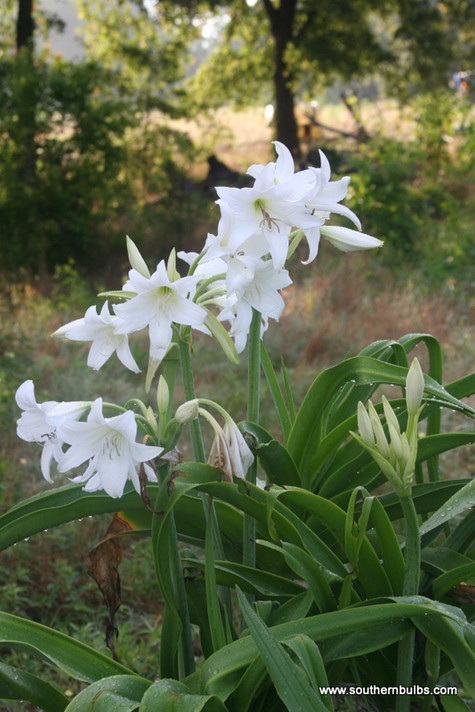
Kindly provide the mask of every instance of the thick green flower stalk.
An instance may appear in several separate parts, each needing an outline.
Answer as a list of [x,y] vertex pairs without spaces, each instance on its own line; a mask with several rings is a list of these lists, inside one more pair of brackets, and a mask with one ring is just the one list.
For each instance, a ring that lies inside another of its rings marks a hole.
[[[408,417],[406,430],[402,433],[395,412],[386,398],[382,396],[383,410],[389,435],[388,441],[379,417],[373,404],[369,402],[367,412],[362,402],[358,403],[357,417],[360,434],[352,433],[353,437],[368,451],[379,466],[400,499],[405,525],[405,573],[402,592],[406,597],[418,595],[419,587],[421,556],[420,535],[417,515],[411,494],[417,455],[418,436],[417,427],[422,408],[421,404],[424,390],[424,377],[418,359],[414,358],[407,375],[406,384],[406,402]],[[400,641],[398,649],[398,681],[401,686],[409,687],[412,681],[415,631],[411,631]],[[401,694],[397,699],[396,706],[397,712],[408,712],[410,708],[410,696]]]

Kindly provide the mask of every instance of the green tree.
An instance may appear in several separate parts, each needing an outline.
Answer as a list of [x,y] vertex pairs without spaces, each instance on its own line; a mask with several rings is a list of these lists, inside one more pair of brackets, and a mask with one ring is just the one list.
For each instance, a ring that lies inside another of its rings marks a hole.
[[193,78],[193,91],[199,105],[221,104],[225,100],[252,103],[256,96],[272,96],[275,104],[276,136],[298,155],[299,147],[294,108],[295,98],[306,89],[315,95],[338,77],[346,80],[376,73],[389,77],[392,86],[407,93],[409,84],[418,90],[433,90],[434,86],[447,85],[450,74],[473,55],[474,42],[466,23],[474,4],[472,0],[461,3],[449,0],[435,4],[427,0],[322,0],[259,0],[250,3],[243,0],[226,4],[229,19],[221,42]]
[[[155,201],[164,199],[176,185],[177,175],[176,161],[185,152],[189,152],[189,143],[165,125],[166,117],[180,113],[178,83],[186,66],[180,56],[184,44],[177,33],[169,33],[163,17],[151,18],[136,2],[98,3],[96,14],[84,10],[86,59],[79,64],[35,52],[33,28],[41,23],[47,31],[48,22],[33,23],[34,8],[22,0],[19,6],[11,2],[0,11],[4,31],[0,57],[0,91],[3,97],[0,107],[0,221],[2,232],[9,238],[2,255],[2,270],[26,269],[28,273],[44,275],[72,257],[82,265],[92,265],[92,244],[100,244],[103,257],[111,251],[119,234],[123,237],[127,229],[127,222],[152,194]],[[160,108],[158,119],[149,115],[149,108]],[[16,41],[15,26],[16,20],[20,42]]]
[[145,110],[158,109],[172,116],[182,115],[184,109],[181,83],[187,70],[188,45],[199,34],[190,14],[182,12],[181,7],[159,3],[155,8],[141,0],[109,0],[103,3],[92,0],[78,0],[80,16],[84,21],[82,36],[86,57],[101,64],[109,72],[112,81],[110,91],[127,97],[134,109]]

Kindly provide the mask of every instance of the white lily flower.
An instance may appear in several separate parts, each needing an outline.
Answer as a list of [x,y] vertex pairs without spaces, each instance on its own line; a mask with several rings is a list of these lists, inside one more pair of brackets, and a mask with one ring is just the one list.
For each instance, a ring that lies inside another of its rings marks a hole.
[[346,197],[350,178],[346,176],[336,181],[330,181],[331,174],[330,165],[324,153],[320,149],[319,153],[320,157],[321,167],[308,169],[312,171],[315,177],[315,187],[311,194],[307,197],[306,202],[308,208],[312,214],[327,220],[332,213],[344,216],[348,218],[361,230],[361,224],[356,214],[344,205],[340,205],[340,201]]
[[[90,460],[84,474],[74,478],[73,482],[86,482],[85,490],[91,492],[104,489],[109,496],[117,498],[122,496],[127,479],[131,480],[137,492],[140,493],[140,484],[137,468],[141,463],[145,463],[159,456],[163,451],[162,447],[150,446],[136,442],[137,425],[133,411],[127,411],[117,416],[105,418],[102,411],[102,399],[98,398],[93,402],[86,422],[62,421],[58,426],[58,433],[62,440],[71,446],[60,460],[58,469],[63,473]],[[155,480],[156,478],[152,468],[146,466],[145,471],[149,480]]]
[[73,321],[57,329],[53,335],[71,340],[82,341],[92,341],[87,361],[87,365],[95,370],[99,370],[114,352],[125,367],[136,373],[141,372],[134,359],[130,350],[127,333],[118,333],[118,327],[123,328],[124,324],[121,318],[110,314],[108,303],[106,300],[99,315],[95,306],[89,307],[84,317]]
[[260,313],[262,317],[261,336],[266,331],[269,317],[278,321],[285,307],[285,303],[279,291],[292,283],[288,271],[284,269],[279,271],[275,270],[272,262],[260,260],[255,266],[255,271],[252,280],[246,285],[241,294],[234,293],[228,296],[227,304],[217,317],[222,321],[227,320],[231,322],[230,334],[234,339],[237,352],[240,353],[245,347],[252,318],[252,312],[253,308]]
[[251,235],[261,232],[265,238],[276,269],[282,269],[287,255],[289,234],[293,226],[310,227],[322,223],[308,213],[305,207],[305,199],[313,189],[315,184],[315,175],[309,170],[294,174],[294,161],[288,149],[282,143],[274,142],[278,156],[276,162],[265,165],[252,165],[247,172],[255,178],[254,187],[238,188],[216,187],[219,198],[217,202],[221,209],[222,218],[218,227],[218,236],[228,229],[228,252],[236,252]]
[[123,290],[135,292],[135,296],[125,303],[114,306],[114,312],[124,321],[118,328],[119,333],[137,331],[149,326],[150,356],[153,361],[159,362],[164,358],[172,340],[172,323],[188,325],[209,334],[204,324],[207,313],[204,308],[192,302],[191,298],[201,277],[195,275],[170,281],[164,260],[158,264],[156,271],[148,278],[133,269],[129,273],[129,279]]
[[256,277],[256,272],[261,271],[263,264],[269,264],[272,272],[276,272],[271,262],[263,262],[263,257],[268,254],[268,247],[266,239],[262,233],[257,233],[246,240],[239,249],[232,253],[226,255],[226,261],[227,267],[225,284],[227,293],[241,295],[246,291]]
[[[52,484],[50,470],[54,459],[58,464],[63,456],[62,446],[64,442],[58,437],[57,426],[64,419],[78,419],[90,403],[81,401],[65,403],[59,403],[55,401],[47,401],[39,405],[35,397],[33,380],[29,379],[19,386],[16,392],[15,397],[17,404],[23,412],[17,422],[17,435],[22,439],[28,442],[36,442],[43,446],[41,457],[41,470],[43,477]],[[59,413],[57,410],[58,406],[62,408]]]
[[215,277],[226,272],[227,267],[226,263],[222,258],[225,253],[218,244],[218,238],[214,235],[208,234],[201,257],[199,253],[195,252],[190,252],[178,251],[177,256],[189,265],[193,265],[199,256],[200,259],[195,269],[193,274],[200,277],[201,280]]

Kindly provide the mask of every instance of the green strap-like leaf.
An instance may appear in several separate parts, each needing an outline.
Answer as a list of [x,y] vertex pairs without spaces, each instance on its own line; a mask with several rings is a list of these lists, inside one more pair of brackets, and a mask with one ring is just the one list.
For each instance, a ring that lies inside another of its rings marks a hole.
[[472,712],[473,708],[474,707],[470,708],[463,700],[460,696],[456,695],[450,695],[442,694],[438,696],[445,712]]
[[283,394],[278,382],[277,376],[263,342],[261,340],[261,363],[278,415],[282,431],[284,442],[286,441],[291,428],[291,418],[288,411]]
[[456,551],[465,552],[472,549],[475,538],[475,509],[473,509],[454,529],[446,540],[446,546]]
[[290,568],[297,574],[297,576],[306,582],[320,611],[322,612],[336,609],[336,602],[329,584],[321,568],[316,561],[312,559],[306,551],[299,547],[285,542],[282,543],[282,548],[273,543],[260,541],[259,544],[272,548],[277,551],[281,552]]
[[254,611],[241,591],[237,589],[238,596],[243,616],[275,687],[278,694],[289,712],[328,712],[326,707],[317,693],[312,689],[301,668],[294,663],[282,646],[274,637],[270,630]]
[[154,683],[149,688],[144,695],[139,708],[139,712],[227,712],[226,708],[220,699],[214,696],[204,696],[191,694],[188,688],[182,683],[176,680],[170,679],[163,679]]
[[67,697],[54,687],[36,676],[14,667],[0,662],[0,700],[28,700],[45,712],[63,712],[69,701]]
[[435,598],[439,599],[448,591],[461,582],[467,582],[471,579],[475,579],[475,561],[461,566],[455,567],[446,573],[442,574],[433,581],[432,586],[433,593]]
[[146,691],[151,686],[150,682],[137,676],[125,675],[119,675],[97,681],[81,692],[72,700],[66,709],[66,712],[108,712],[133,712],[139,709],[139,705]]
[[296,636],[285,641],[285,645],[293,650],[299,659],[303,667],[314,690],[318,693],[327,709],[333,711],[333,706],[330,694],[320,695],[319,689],[328,686],[328,680],[323,660],[319,650],[317,644],[306,635]]
[[265,664],[261,656],[257,656],[254,660],[247,668],[241,678],[237,687],[232,694],[226,701],[226,706],[229,712],[253,712],[257,704],[257,697],[263,693],[271,684]]
[[[225,561],[214,561],[217,584],[233,588],[238,585],[243,591],[268,598],[286,598],[297,595],[302,592],[302,585],[288,578],[233,562]],[[204,562],[192,558],[183,560],[184,566],[191,569],[196,568],[204,571]]]
[[[320,523],[327,528],[341,548],[345,548],[345,535],[346,513],[330,501],[301,489],[290,488],[281,492],[281,498],[290,505],[297,505],[317,518]],[[370,598],[382,595],[391,595],[392,589],[385,571],[376,553],[366,537],[360,542],[358,578]]]
[[402,594],[402,588],[405,572],[405,566],[404,559],[398,539],[390,520],[384,508],[378,498],[374,497],[371,512],[371,520],[378,538],[378,542],[382,559],[382,563],[393,588],[393,592],[397,595]]
[[92,682],[108,676],[120,674],[133,674],[129,669],[86,645],[64,634],[42,625],[4,612],[0,612],[0,644],[10,647],[21,649],[50,662],[74,678],[88,682]]
[[139,495],[129,486],[126,493],[120,500],[113,499],[104,492],[85,493],[81,485],[69,485],[54,490],[41,493],[11,508],[0,517],[0,550],[6,549],[13,544],[33,534],[55,526],[91,515],[117,511],[118,508],[144,508]]
[[458,620],[454,617],[443,616],[428,616],[416,614],[413,618],[415,624],[423,634],[449,656],[460,678],[471,696],[475,701],[475,631],[473,626],[469,626],[464,620]]
[[[332,656],[335,652],[331,645],[337,645],[341,654],[347,654],[343,647],[344,636],[365,634],[359,645],[355,643],[356,637],[351,638],[352,656],[379,649],[381,638],[378,634],[371,649],[371,630],[378,630],[384,636],[384,627],[394,623],[394,636],[402,635],[401,623],[407,633],[404,621],[411,617],[419,628],[425,622],[424,634],[437,644],[438,636],[429,632],[439,630],[439,621],[448,621],[449,629],[452,624],[457,633],[454,641],[441,639],[440,646],[452,660],[460,676],[464,679],[468,670],[474,671],[472,660],[475,653],[475,645],[473,627],[466,620],[462,612],[458,609],[435,602],[420,596],[397,598],[389,601],[363,604],[305,618],[274,626],[270,630],[274,638],[281,642],[293,636],[304,634],[319,643],[325,661],[324,647],[328,649]],[[203,662],[199,676],[201,687],[207,694],[216,693],[224,700],[235,688],[239,682],[241,669],[251,663],[258,651],[253,639],[249,636],[239,639],[216,653]],[[468,656],[464,663],[465,652]],[[388,637],[393,640],[392,634]]]
[[472,480],[463,487],[451,497],[426,521],[421,525],[420,530],[421,535],[422,535],[440,526],[446,522],[453,519],[471,508],[475,505],[475,480]]
[[223,647],[226,643],[226,638],[224,629],[220,602],[217,589],[213,543],[215,535],[213,529],[215,522],[215,517],[210,514],[208,518],[205,545],[205,576],[206,596],[209,625],[213,647],[213,650],[217,650]]
[[251,440],[250,445],[252,451],[259,458],[262,468],[265,472],[270,483],[283,486],[292,485],[297,486],[301,486],[301,478],[293,460],[288,451],[265,430],[262,426],[248,421],[244,421],[239,424],[241,431]]

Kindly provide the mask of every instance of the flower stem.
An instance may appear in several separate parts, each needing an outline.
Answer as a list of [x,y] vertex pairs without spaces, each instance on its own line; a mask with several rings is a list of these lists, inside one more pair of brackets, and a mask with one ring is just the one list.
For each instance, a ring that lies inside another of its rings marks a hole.
[[[191,356],[190,343],[180,340],[178,344],[179,348],[180,364],[183,382],[185,399],[188,401],[196,398],[194,384]],[[199,419],[197,418],[190,422],[190,429],[194,453],[196,461],[201,462],[205,462],[206,460]]]
[[[161,675],[165,677],[174,677],[181,679],[193,673],[195,669],[189,611],[175,521],[173,510],[168,513],[166,520],[157,514],[153,515],[152,520],[151,535],[154,563],[157,580],[160,586],[162,577],[170,583],[173,593],[173,600],[166,601],[162,631],[162,644],[164,649],[160,653],[160,667]],[[158,491],[155,504],[157,511],[162,504],[161,493],[169,473],[168,467],[164,467],[159,478],[162,485]],[[171,659],[170,650],[165,650],[165,639],[170,640],[173,646],[178,641],[178,657],[176,663]],[[161,537],[166,537],[166,543],[167,557],[160,556],[159,541]],[[179,629],[177,632],[177,617]]]
[[[400,498],[404,518],[406,539],[404,556],[406,565],[402,596],[412,596],[418,594],[419,587],[421,554],[419,524],[413,500],[410,496]],[[412,682],[415,630],[413,630],[399,641],[397,665],[397,676],[398,684],[409,688]],[[411,697],[407,695],[398,695],[396,702],[396,712],[409,712],[411,707]]]
[[[249,335],[248,389],[247,419],[252,422],[259,423],[260,399],[260,365],[261,314],[253,308],[253,313]],[[256,523],[254,518],[245,513],[243,525],[243,564],[251,567],[255,566],[256,557],[255,536]],[[251,484],[256,484],[257,468],[257,461],[256,459],[248,471],[247,479]]]

